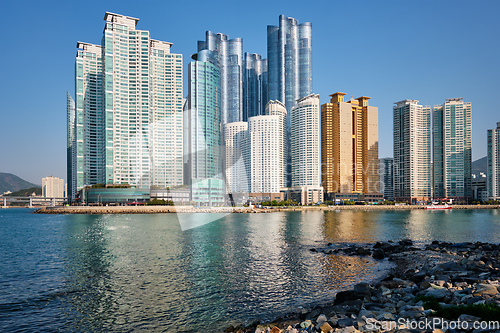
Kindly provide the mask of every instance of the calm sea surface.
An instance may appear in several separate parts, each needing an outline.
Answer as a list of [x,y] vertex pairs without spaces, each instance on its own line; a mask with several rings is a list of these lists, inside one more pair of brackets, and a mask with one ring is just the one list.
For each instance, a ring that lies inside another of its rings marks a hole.
[[[348,243],[370,243],[380,240],[394,240],[409,238],[420,243],[436,239],[454,242],[473,241],[500,242],[500,210],[411,211],[281,212],[269,214],[230,214],[216,221],[197,228],[182,231],[176,214],[137,215],[35,215],[28,209],[1,209],[0,217],[0,332],[25,332],[82,331],[87,332],[118,331],[210,332],[224,329],[231,324],[269,318],[328,300],[337,291],[359,281],[375,279],[387,269],[387,264],[379,264],[369,258],[350,258],[342,256],[327,256],[310,252],[309,248],[330,242],[340,245]],[[198,214],[185,214],[182,219],[198,220],[203,217]]]

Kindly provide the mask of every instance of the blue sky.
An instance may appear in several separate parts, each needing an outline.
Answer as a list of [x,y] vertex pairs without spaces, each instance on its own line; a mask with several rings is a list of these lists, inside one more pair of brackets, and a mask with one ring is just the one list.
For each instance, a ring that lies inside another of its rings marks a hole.
[[320,95],[321,103],[329,102],[329,94],[339,91],[355,98],[363,95],[371,97],[370,104],[379,108],[379,157],[392,156],[392,103],[405,99],[417,99],[424,105],[442,104],[446,98],[462,97],[472,103],[473,123],[473,160],[486,156],[486,130],[495,127],[500,118],[500,105],[496,99],[500,97],[500,1],[425,1],[228,1],[14,1],[0,0],[0,8],[2,13],[0,43],[0,171],[13,173],[29,181],[40,184],[41,178],[50,175],[66,179],[66,91],[74,92],[74,62],[77,40],[99,44],[104,26],[104,12],[109,11],[139,18],[138,29],[150,31],[153,38],[174,43],[172,52],[184,54],[185,75],[190,54],[196,52],[196,41],[204,38],[206,30],[228,34],[230,38],[243,37],[245,52],[266,54],[266,25],[277,25],[280,13],[313,24],[313,91]]

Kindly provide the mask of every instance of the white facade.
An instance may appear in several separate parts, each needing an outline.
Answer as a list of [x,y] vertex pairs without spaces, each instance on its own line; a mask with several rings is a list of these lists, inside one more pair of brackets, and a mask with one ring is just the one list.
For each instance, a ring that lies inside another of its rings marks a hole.
[[291,142],[290,146],[292,187],[309,186],[321,186],[321,163],[320,154],[321,148],[320,125],[320,112],[319,95],[311,94],[311,95],[298,99],[297,104],[291,111]]
[[284,168],[280,150],[282,138],[281,128],[282,121],[281,116],[273,115],[249,117],[249,135],[251,178],[251,193],[278,193],[281,188],[281,170]]
[[50,177],[42,178],[42,195],[43,197],[52,198],[63,198],[66,196],[65,189],[66,189],[65,185],[64,180],[53,176],[48,176]]
[[488,146],[487,165],[487,183],[488,197],[493,200],[500,200],[500,122],[497,122],[497,128],[495,129],[488,130],[487,141]]
[[397,201],[411,200],[414,199],[425,200],[431,197],[431,110],[430,106],[423,106],[418,104],[419,100],[406,100],[397,102],[393,108],[394,140],[394,196]]
[[278,101],[269,101],[265,108],[265,115],[275,115],[280,117],[280,127],[279,129],[281,138],[280,142],[279,151],[279,157],[282,162],[280,163],[279,178],[279,183],[282,188],[286,187],[286,165],[288,157],[288,151],[287,144],[288,142],[286,133],[286,127],[287,111],[284,104]]
[[226,176],[226,185],[228,193],[245,192],[249,192],[250,188],[250,168],[248,138],[248,122],[233,122],[225,125],[225,133],[224,133],[226,149],[226,164],[225,168]]

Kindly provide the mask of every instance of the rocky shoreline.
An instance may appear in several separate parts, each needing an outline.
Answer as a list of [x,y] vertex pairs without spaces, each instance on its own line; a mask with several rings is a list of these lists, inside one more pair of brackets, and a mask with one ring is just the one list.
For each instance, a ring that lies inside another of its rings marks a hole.
[[347,333],[368,332],[372,333],[387,332],[430,332],[434,333],[451,332],[500,332],[500,244],[477,243],[451,243],[435,241],[422,248],[415,247],[411,240],[402,240],[398,242],[380,242],[367,246],[353,246],[338,248],[334,244],[329,244],[322,248],[310,249],[320,255],[348,255],[371,256],[375,259],[393,261],[395,266],[388,276],[375,284],[359,283],[351,290],[339,292],[331,303],[298,313],[292,313],[268,323],[256,322],[246,326],[228,327],[223,332],[247,333],[245,332],[259,333],[268,332],[275,333],[324,332]]

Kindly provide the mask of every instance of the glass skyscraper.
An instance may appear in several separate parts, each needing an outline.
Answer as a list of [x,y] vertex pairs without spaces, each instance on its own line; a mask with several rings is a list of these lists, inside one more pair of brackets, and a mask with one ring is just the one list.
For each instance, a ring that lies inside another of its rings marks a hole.
[[253,116],[264,115],[265,107],[268,100],[268,86],[267,82],[268,78],[267,67],[267,60],[262,58],[262,56],[258,54],[251,54],[246,51],[244,61],[243,84],[243,121],[248,121],[248,118]]
[[434,106],[433,111],[433,154],[434,182],[434,198],[453,198],[462,201],[466,201],[472,197],[471,170],[471,133],[472,129],[471,118],[471,103],[465,103],[462,98],[447,99],[443,105]]
[[206,41],[198,41],[198,54],[203,51],[205,61],[212,63],[219,68],[220,74],[220,92],[221,96],[220,100],[221,118],[222,124],[241,121],[243,117],[243,44],[242,38],[229,39],[227,35],[220,33],[216,34],[210,31],[206,31]]
[[220,68],[215,60],[213,51],[203,48],[193,56],[193,61],[188,65],[189,77],[189,91],[184,112],[184,120],[187,124],[184,136],[184,144],[186,154],[184,158],[186,174],[186,183],[191,187],[191,200],[200,205],[222,205],[224,201],[225,187],[223,176],[223,152],[221,125],[221,73]]
[[76,154],[75,129],[75,103],[69,92],[67,92],[67,179],[68,193],[66,193],[68,197],[69,201],[73,201],[74,197],[72,189],[76,186],[76,179],[73,174],[73,170],[72,166],[75,152]]
[[[296,104],[298,99],[312,94],[312,24],[308,22],[299,24],[297,20],[293,18],[280,15],[279,20],[279,26],[267,26],[267,33],[268,79],[268,100],[278,100],[285,104],[287,110],[291,110]],[[288,129],[290,126],[290,113],[288,113]]]
[[85,185],[101,184],[127,184],[143,188],[154,186],[162,187],[182,185],[183,181],[182,162],[182,55],[170,53],[171,43],[151,39],[148,31],[135,29],[139,19],[107,12],[104,18],[106,22],[101,45],[78,42],[75,66],[75,115],[73,119],[68,119],[68,127],[73,127],[73,137],[74,151],[69,172],[75,181],[71,187],[71,197]]

